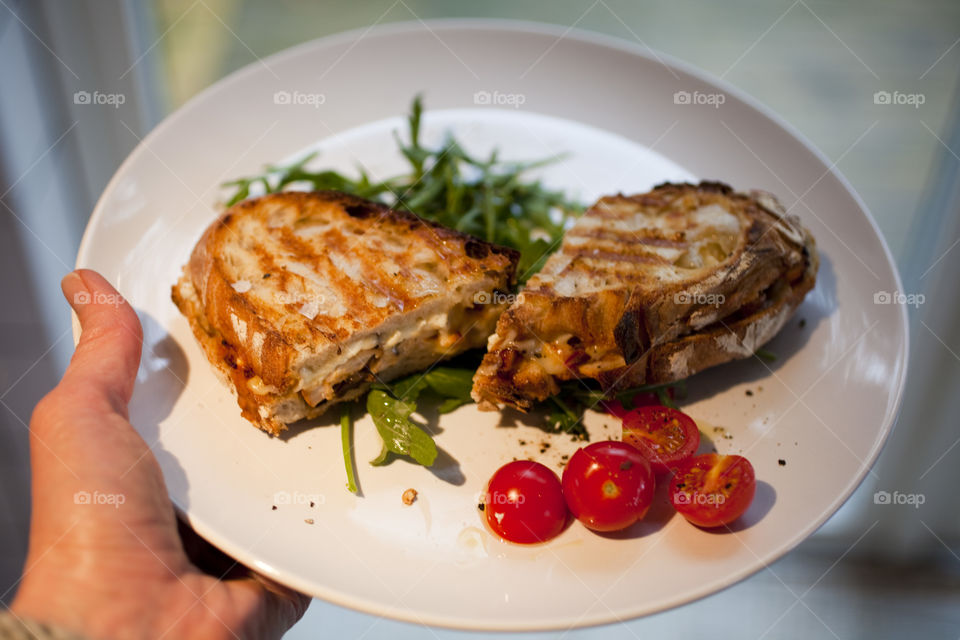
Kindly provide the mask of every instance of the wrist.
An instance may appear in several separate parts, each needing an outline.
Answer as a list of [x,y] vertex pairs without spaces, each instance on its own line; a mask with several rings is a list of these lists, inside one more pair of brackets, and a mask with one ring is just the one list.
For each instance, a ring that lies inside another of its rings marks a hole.
[[6,611],[0,611],[0,638],[30,638],[36,640],[89,640],[85,637],[71,630],[23,616],[11,610]]
[[210,609],[205,597],[209,584],[194,581],[192,576],[152,584],[144,579],[135,584],[119,584],[105,585],[99,581],[75,581],[68,574],[32,571],[22,582],[9,611],[17,616],[47,624],[73,633],[86,640],[109,640],[113,638],[152,640],[159,637],[212,640],[231,640],[237,637],[219,617],[207,615]]
[[129,592],[125,598],[116,590],[104,589],[104,585],[95,583],[77,584],[67,572],[51,575],[35,570],[24,578],[10,608],[12,613],[23,618],[49,624],[89,639],[128,638],[148,638],[157,636],[151,632],[155,619],[156,607],[146,598],[137,602],[132,601]]

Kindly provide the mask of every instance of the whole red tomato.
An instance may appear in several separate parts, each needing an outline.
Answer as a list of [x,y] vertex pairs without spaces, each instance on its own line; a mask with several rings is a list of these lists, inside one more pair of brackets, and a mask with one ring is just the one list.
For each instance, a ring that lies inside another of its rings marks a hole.
[[525,460],[507,463],[495,472],[489,481],[484,504],[485,517],[492,530],[503,539],[519,543],[533,543],[546,541],[558,535],[566,524],[568,513],[560,482],[552,470],[540,463]]
[[653,500],[654,488],[654,476],[648,461],[635,447],[622,442],[607,441],[594,443],[577,451],[571,458],[564,471],[562,481],[563,493],[571,513],[587,527],[597,531],[615,531],[628,527],[645,516]]

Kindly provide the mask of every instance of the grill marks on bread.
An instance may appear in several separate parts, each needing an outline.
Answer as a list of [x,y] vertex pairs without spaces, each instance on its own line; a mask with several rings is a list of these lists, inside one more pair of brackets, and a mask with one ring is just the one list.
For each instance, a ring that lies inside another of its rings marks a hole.
[[[376,366],[390,367],[383,375],[394,376],[482,344],[495,325],[496,305],[467,317],[460,310],[471,306],[476,291],[510,290],[514,283],[518,253],[362,199],[337,192],[284,192],[246,201],[230,209],[205,231],[173,292],[174,301],[188,319],[209,358],[232,382],[245,417],[274,434],[290,421],[316,414],[343,397],[339,392],[359,394],[364,389],[350,381],[371,379]],[[462,332],[470,335],[439,354],[436,344]],[[388,355],[380,345],[395,335]],[[466,321],[479,323],[474,331],[467,331]]]
[[[666,183],[645,194],[604,196],[570,228],[559,251],[549,258],[541,271],[529,280],[522,296],[501,317],[487,355],[474,380],[473,397],[487,410],[504,403],[524,410],[558,391],[558,381],[580,378],[595,378],[606,390],[677,380],[715,364],[747,356],[776,333],[816,281],[817,257],[813,237],[769,194],[761,192],[737,193],[721,183],[703,182],[698,185]],[[509,359],[497,355],[509,349]]]

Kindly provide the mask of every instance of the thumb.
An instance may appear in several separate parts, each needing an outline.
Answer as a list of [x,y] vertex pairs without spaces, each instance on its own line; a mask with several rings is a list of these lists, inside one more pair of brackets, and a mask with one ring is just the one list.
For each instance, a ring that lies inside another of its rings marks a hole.
[[106,481],[107,477],[119,473],[111,468],[117,465],[127,466],[144,456],[146,445],[127,421],[127,404],[132,394],[141,350],[142,333],[139,321],[133,309],[102,276],[88,269],[69,273],[62,281],[64,295],[78,315],[82,328],[80,340],[66,372],[58,385],[36,405],[30,423],[31,451],[35,505],[49,494],[54,504],[65,493],[88,488],[76,482]]
[[[147,445],[127,420],[127,405],[132,394],[141,351],[142,331],[134,310],[104,278],[93,271],[81,270],[68,274],[62,281],[63,293],[79,317],[82,330],[78,345],[61,382],[36,405],[30,423],[33,510],[29,556],[42,553],[72,530],[72,534],[60,544],[85,549],[94,544],[103,545],[109,531],[111,545],[129,532],[117,523],[119,510],[91,509],[83,499],[98,492],[123,498],[124,516],[133,521],[133,514],[146,520],[155,513],[169,513],[161,472]],[[173,514],[169,512],[171,531]]]
[[80,340],[67,370],[59,386],[60,390],[70,395],[77,393],[87,397],[96,406],[105,401],[116,412],[127,418],[127,405],[131,397],[141,354],[142,330],[138,317],[130,305],[103,276],[94,271],[82,269],[69,273],[61,283],[64,295],[79,318],[82,329]]

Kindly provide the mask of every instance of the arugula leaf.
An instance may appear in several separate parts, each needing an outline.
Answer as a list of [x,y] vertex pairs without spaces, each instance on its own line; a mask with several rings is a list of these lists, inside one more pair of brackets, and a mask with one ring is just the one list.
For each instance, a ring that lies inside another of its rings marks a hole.
[[470,393],[472,389],[474,371],[469,369],[448,367],[435,367],[422,376],[430,389],[440,396],[450,399],[461,400],[465,403],[472,401]]
[[423,374],[414,374],[389,384],[378,382],[373,385],[367,397],[367,408],[384,443],[381,453],[370,464],[377,465],[385,463],[390,452],[409,456],[424,466],[431,466],[437,455],[436,445],[431,436],[410,420],[409,416],[417,410],[417,402],[421,394],[427,390],[444,400],[438,407],[438,413],[447,413],[464,404],[471,402],[470,391],[472,387],[473,370],[450,367],[436,367]]
[[674,409],[678,409],[677,405],[673,401],[666,389],[667,388],[661,388],[654,390],[661,404],[667,407]]
[[438,414],[444,414],[449,413],[463,405],[473,402],[473,399],[451,398],[446,398],[437,408]]
[[[417,403],[424,392],[442,399],[437,409],[441,415],[473,401],[470,395],[475,368],[447,367],[436,367],[425,373],[411,375],[389,384],[378,382],[373,385],[367,397],[367,408],[384,442],[384,446],[379,456],[370,463],[376,465],[386,463],[390,452],[409,456],[424,466],[430,466],[437,455],[436,445],[429,434],[408,419],[417,409]],[[549,398],[545,429],[557,433],[567,433],[585,440],[590,439],[583,423],[584,411],[593,409],[604,400],[612,398],[627,402],[636,394],[645,392],[657,394],[662,404],[676,408],[668,393],[671,388],[677,389],[681,394],[685,392],[685,381],[634,387],[611,394],[599,389],[585,386],[581,380],[562,383],[560,393]]]
[[588,434],[583,423],[583,410],[575,411],[568,406],[559,396],[551,396],[549,401],[553,408],[548,414],[547,420],[551,431],[568,433],[576,436],[584,440],[589,440]]
[[568,433],[588,440],[589,436],[582,422],[584,413],[587,409],[593,409],[606,400],[614,399],[627,404],[637,393],[655,393],[662,404],[672,408],[677,408],[667,390],[676,388],[681,395],[685,393],[685,381],[640,386],[626,389],[612,394],[596,388],[585,386],[584,381],[573,380],[560,384],[560,393],[549,398],[550,410],[548,414],[548,422],[549,430]]
[[341,415],[340,419],[341,431],[341,441],[347,477],[347,486],[348,490],[355,494],[358,493],[357,481],[355,471],[352,464],[351,443],[351,437],[352,425],[350,417],[350,404],[345,404],[341,406]]
[[394,397],[412,404],[416,407],[416,402],[422,391],[426,389],[428,384],[426,378],[422,375],[414,374],[393,383],[389,388]]
[[754,354],[758,357],[767,362],[772,362],[777,359],[777,355],[771,351],[762,348],[755,350]]
[[396,132],[394,136],[399,150],[409,165],[408,172],[375,183],[360,169],[358,178],[351,178],[332,170],[312,170],[307,167],[317,156],[314,152],[287,166],[268,166],[263,174],[234,180],[223,185],[235,189],[227,201],[228,207],[249,197],[254,188],[270,193],[290,188],[334,189],[381,202],[396,209],[411,211],[420,217],[519,250],[518,279],[521,283],[538,270],[549,255],[558,248],[564,231],[584,209],[582,204],[568,200],[561,191],[549,190],[539,182],[526,179],[528,172],[559,160],[561,155],[532,162],[502,162],[495,151],[485,160],[467,154],[457,140],[449,134],[441,146],[434,148],[424,146],[420,138],[423,107],[421,95],[413,99],[407,122],[407,143]]
[[[592,409],[605,400],[615,399],[623,403],[630,401],[634,396],[640,393],[656,393],[659,400],[667,406],[675,407],[667,392],[668,389],[675,389],[676,393],[682,397],[686,392],[686,381],[682,380],[674,382],[644,385],[624,389],[611,394],[600,389],[584,386],[583,381],[567,381],[561,385],[560,395],[573,397],[588,408]],[[666,404],[664,400],[668,401],[672,404]]]
[[409,417],[416,409],[416,403],[397,399],[385,391],[378,389],[373,389],[367,395],[367,409],[383,441],[383,447],[378,457],[370,462],[374,465],[380,465],[386,462],[390,452],[400,455],[407,455],[423,466],[431,467],[437,456],[437,447],[431,436],[422,429],[410,421]]

